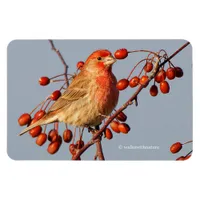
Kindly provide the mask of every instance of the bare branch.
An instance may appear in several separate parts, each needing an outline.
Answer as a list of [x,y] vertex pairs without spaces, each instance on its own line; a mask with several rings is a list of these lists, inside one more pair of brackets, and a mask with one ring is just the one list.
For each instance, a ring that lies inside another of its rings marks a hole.
[[59,50],[55,48],[55,46],[53,42],[53,40],[49,40],[52,50],[56,52],[56,53],[60,59],[64,66],[64,72],[65,80],[68,87],[69,85],[69,81],[67,76],[68,72],[68,69],[69,67],[66,63],[64,59]]
[[105,160],[103,152],[101,142],[101,138],[100,140],[96,142],[96,155],[98,156],[99,160]]

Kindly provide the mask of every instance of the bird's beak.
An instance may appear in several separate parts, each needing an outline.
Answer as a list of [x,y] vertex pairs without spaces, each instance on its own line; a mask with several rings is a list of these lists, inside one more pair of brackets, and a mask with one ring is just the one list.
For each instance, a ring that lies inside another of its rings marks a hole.
[[117,61],[116,60],[113,56],[109,56],[105,58],[104,63],[106,66],[110,66]]

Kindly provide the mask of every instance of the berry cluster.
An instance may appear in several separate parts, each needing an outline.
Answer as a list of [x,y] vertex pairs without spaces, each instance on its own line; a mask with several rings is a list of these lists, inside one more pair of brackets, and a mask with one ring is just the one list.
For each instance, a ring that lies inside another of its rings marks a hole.
[[[72,156],[76,154],[78,150],[82,148],[84,145],[84,141],[80,138],[81,139],[77,140],[75,144],[73,143],[69,145],[69,150]],[[80,156],[78,159],[79,160],[81,160]]]
[[[56,153],[59,149],[62,143],[62,140],[67,143],[71,142],[73,135],[71,131],[71,130],[68,129],[64,130],[63,135],[64,136],[59,135],[58,130],[58,126],[57,128],[55,124],[55,128],[50,130],[47,134],[46,131],[46,125],[43,131],[41,126],[37,126],[29,131],[30,136],[31,136],[37,140],[35,141],[38,146],[41,146],[46,143],[47,139],[50,143],[48,146],[47,151],[51,154],[52,154]],[[46,114],[45,110],[39,110],[39,111],[35,113],[34,117],[32,118],[30,114],[26,113],[23,114],[19,117],[18,122],[20,126],[28,125],[26,126],[28,126],[36,122],[40,119]]]
[[[153,96],[157,96],[158,92],[158,88],[156,84],[156,83],[160,85],[159,86],[161,93],[165,94],[169,93],[170,89],[170,86],[166,78],[169,80],[172,80],[176,78],[181,78],[183,75],[183,70],[179,67],[175,67],[172,63],[171,61],[168,61],[169,66],[166,71],[164,68],[165,66],[161,68],[159,68],[159,64],[164,58],[164,60],[168,58],[167,53],[163,50],[162,50],[158,52],[159,53],[149,51],[145,51],[145,52],[149,52],[149,55],[144,59],[138,62],[134,67],[127,78],[126,78],[119,80],[116,86],[119,90],[124,90],[129,86],[132,88],[137,87],[135,86],[141,85],[146,88],[149,83],[151,74],[152,73],[154,73],[154,70],[157,70],[155,74],[154,80],[154,84],[150,87],[150,95]],[[119,59],[123,59],[127,57],[129,53],[132,53],[137,51],[128,51],[125,49],[120,49],[115,52],[115,58]],[[145,64],[139,74],[139,75],[135,76],[131,78],[131,76],[134,71],[142,62],[145,62]],[[164,55],[160,54],[164,51]],[[148,73],[150,73],[150,76],[148,76]]]
[[[192,142],[193,141],[189,141],[184,143],[183,144],[179,142],[177,142],[171,145],[170,150],[172,154],[176,154],[176,153],[180,152],[183,147],[183,145],[187,144]],[[178,161],[181,160],[186,160],[190,158],[191,156],[192,151],[190,151],[187,155],[178,157],[176,160]]]
[[[63,81],[65,82],[62,87],[58,90],[56,90],[49,95],[45,100],[38,105],[29,113],[25,113],[23,114],[19,117],[18,122],[20,126],[31,125],[39,120],[43,117],[44,117],[49,108],[51,107],[50,104],[51,103],[55,101],[62,95],[61,91],[63,90],[66,83],[65,79],[60,79],[55,80],[55,78],[62,76],[65,76],[65,74],[61,74],[51,78],[44,76],[39,79],[39,84],[42,86],[47,86],[49,83],[54,82],[58,82]],[[58,132],[58,122],[54,123],[54,128],[52,129],[47,133],[46,131],[47,125],[46,126],[45,124],[44,131],[41,126],[37,126],[29,131],[30,136],[31,136],[37,140],[35,141],[38,146],[41,146],[46,143],[47,139],[50,142],[47,149],[48,153],[53,154],[55,154],[59,149],[63,141],[67,143],[71,143],[73,136],[72,131],[66,127],[66,129],[63,133],[61,137]],[[36,112],[35,112],[38,108],[40,109]],[[73,78],[72,74],[70,78]]]
[[[124,112],[120,112],[115,119],[116,120],[114,120],[110,123],[110,127],[114,132],[119,133],[127,134],[130,130],[130,128],[128,124],[127,123],[123,123],[127,120],[127,117],[125,113]],[[111,138],[112,140],[113,136],[112,132],[109,128],[105,128],[107,129],[104,132],[104,137],[110,140]]]
[[[41,146],[46,143],[47,139],[50,143],[47,149],[48,153],[53,154],[55,154],[59,149],[63,141],[67,143],[69,143],[72,141],[73,135],[72,131],[70,129],[66,128],[63,133],[62,138],[60,134],[59,136],[58,130],[58,128],[55,124],[55,128],[50,130],[47,135],[46,130],[46,126],[44,131],[42,131],[42,127],[41,126],[37,126],[29,131],[29,134],[34,138],[36,138],[36,141],[35,141],[38,146]],[[30,114],[26,113],[23,114],[19,117],[18,122],[20,126],[28,125],[28,126],[34,123],[40,119],[44,116],[46,112],[43,110],[39,110],[39,111],[35,113],[34,117],[32,119]],[[69,147],[69,151],[74,155],[74,152],[78,149],[82,148],[84,145],[84,143],[82,139],[78,139],[76,143],[72,142]]]

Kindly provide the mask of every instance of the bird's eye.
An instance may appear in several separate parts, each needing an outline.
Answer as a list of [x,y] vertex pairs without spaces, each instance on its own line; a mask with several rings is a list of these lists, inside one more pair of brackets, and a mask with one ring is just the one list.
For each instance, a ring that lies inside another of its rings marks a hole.
[[97,60],[101,60],[103,58],[99,57],[98,56]]

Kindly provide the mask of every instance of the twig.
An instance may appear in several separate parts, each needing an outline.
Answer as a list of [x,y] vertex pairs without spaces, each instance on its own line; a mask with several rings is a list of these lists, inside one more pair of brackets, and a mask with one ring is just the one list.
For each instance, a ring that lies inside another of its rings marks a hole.
[[98,156],[99,160],[105,160],[103,152],[101,142],[101,138],[100,140],[96,142],[96,155]]
[[67,75],[68,73],[68,69],[69,67],[66,63],[63,57],[58,49],[56,49],[54,45],[53,40],[49,40],[51,46],[53,51],[55,51],[58,56],[61,60],[61,61],[63,64],[65,68],[64,69],[64,74],[65,80],[67,84],[68,87],[69,85],[69,81]]
[[95,161],[98,157],[99,159],[100,160],[105,160],[104,156],[101,142],[102,138],[102,135],[100,135],[97,139],[95,143],[96,143],[96,154],[95,154],[94,159]]
[[97,160],[97,154],[95,154],[94,159],[95,160]]
[[194,142],[192,141],[194,140],[189,140],[191,141],[188,141],[182,144],[184,145],[190,143]]
[[76,155],[73,155],[72,160],[76,160],[80,157],[77,157],[77,155],[82,155],[82,152],[83,154],[85,150],[86,150],[91,146],[97,142],[96,140],[91,139],[88,143],[83,146],[79,151],[78,150]]
[[133,53],[140,52],[144,52],[148,53],[153,54],[157,57],[160,56],[156,53],[148,50],[135,50],[131,51],[128,51],[128,53]]
[[[105,160],[102,147],[101,143],[102,137],[102,133],[101,136],[100,134],[96,140],[95,139],[96,143],[95,141],[96,145],[96,152],[94,158],[95,161],[98,157],[99,159],[100,160]],[[94,130],[91,130],[92,134],[95,134],[97,130],[98,131],[99,130],[99,126],[96,126]]]
[[[129,79],[136,68],[139,64],[145,61],[150,60],[152,59],[148,59],[146,58],[141,60],[133,67],[133,68],[129,74],[127,78],[127,81]],[[142,69],[143,69],[143,68],[142,67]]]
[[[142,90],[145,87],[142,85],[140,85],[138,89],[136,91],[125,103],[109,118],[101,128],[101,129],[96,132],[93,136],[91,140],[86,144],[78,151],[77,152],[72,158],[73,160],[77,160],[82,154],[84,152],[92,145],[93,145],[95,140],[99,137],[110,123],[116,118],[118,114],[127,108],[130,104],[130,102],[132,102],[136,99],[138,95]],[[152,80],[157,72],[161,67],[175,56],[187,46],[191,43],[187,42],[164,61],[156,67],[156,70],[153,70],[153,75],[152,73],[149,77],[149,81],[148,79],[147,84]]]
[[41,105],[42,105],[40,109],[40,111],[43,107],[43,106],[49,98],[48,96],[44,101],[40,102],[30,113],[30,115]]
[[185,155],[185,157],[186,157],[192,153],[193,151],[192,149],[190,152]]

